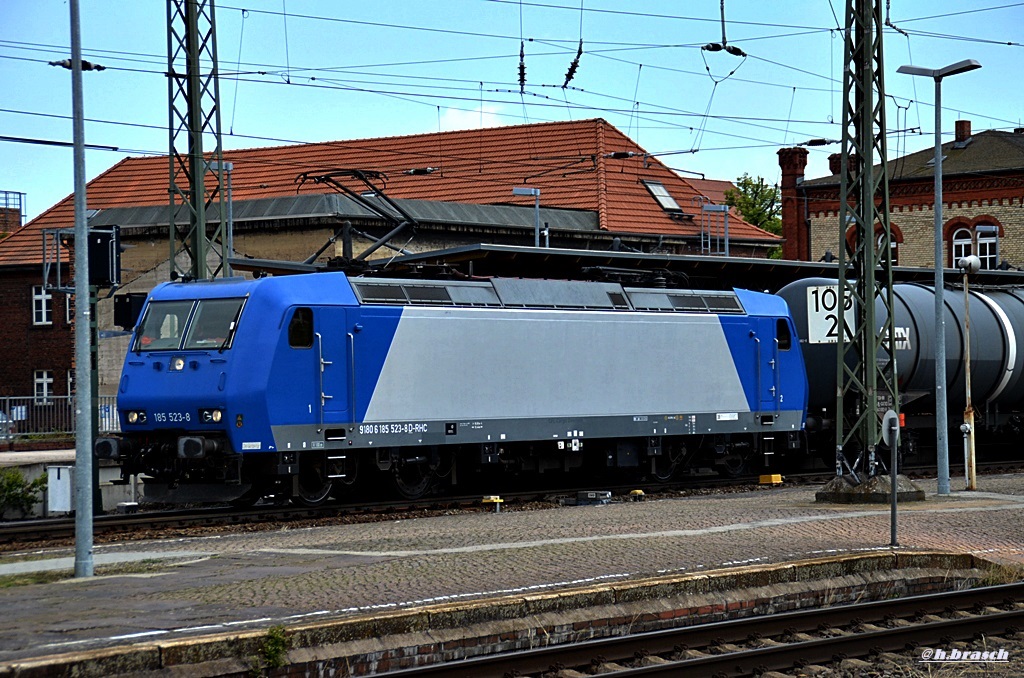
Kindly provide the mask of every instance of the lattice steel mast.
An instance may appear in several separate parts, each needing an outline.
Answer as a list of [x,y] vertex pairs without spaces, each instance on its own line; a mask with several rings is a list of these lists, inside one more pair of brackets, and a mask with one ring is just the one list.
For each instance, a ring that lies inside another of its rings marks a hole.
[[[169,148],[170,244],[171,278],[186,275],[196,278],[213,278],[224,272],[224,237],[225,229],[218,74],[213,0],[168,0],[168,21]],[[208,159],[204,155],[204,138],[213,146]],[[211,163],[216,163],[214,172],[207,172]],[[208,217],[216,221],[214,226],[208,226]],[[179,148],[187,143],[187,151]]]
[[[891,259],[883,63],[881,0],[848,0],[846,15],[843,139],[839,223],[839,290],[842,309],[851,301],[855,310],[855,326],[839,333],[837,356],[837,418],[836,459],[837,475],[843,475],[844,468],[856,477],[866,464],[868,476],[876,473],[875,449],[881,438],[880,414],[891,407],[898,412],[899,403],[896,376]],[[852,254],[848,254],[846,234],[849,226],[854,228]]]

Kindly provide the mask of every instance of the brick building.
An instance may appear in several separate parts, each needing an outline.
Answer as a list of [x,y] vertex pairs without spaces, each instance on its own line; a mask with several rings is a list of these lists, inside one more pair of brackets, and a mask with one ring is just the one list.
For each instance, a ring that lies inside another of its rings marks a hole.
[[[32,395],[38,406],[49,406],[50,397],[68,394],[73,382],[73,351],[74,337],[72,319],[68,312],[68,297],[62,293],[48,289],[44,283],[42,234],[38,230],[21,226],[20,203],[18,213],[10,220],[20,226],[0,242],[0,324],[0,343],[4,348],[5,359],[0,361],[0,397]],[[67,278],[68,250],[54,255],[54,266],[61,266],[62,275]],[[53,267],[54,279],[57,271]]]
[[24,194],[17,192],[0,190],[0,240],[4,239],[23,225],[23,216]]
[[[551,247],[604,250],[620,247],[671,254],[710,253],[708,247],[720,247],[725,232],[721,213],[701,212],[701,195],[706,195],[603,119],[593,119],[393,137],[228,151],[222,157],[233,164],[234,248],[238,256],[301,262],[322,247],[345,220],[369,236],[379,236],[390,230],[381,220],[325,184],[295,181],[302,172],[326,172],[336,168],[370,170],[386,176],[379,186],[419,221],[419,227],[396,242],[407,251],[420,252],[477,243],[534,245],[534,197],[513,195],[514,186],[539,188],[541,222],[549,227]],[[167,157],[126,158],[87,184],[88,208],[98,211],[91,226],[118,224],[128,249],[122,254],[124,291],[146,291],[169,278]],[[99,356],[101,393],[112,392],[128,340],[102,332],[112,328],[111,301],[100,301],[97,314],[101,335]],[[733,212],[728,221],[731,256],[767,257],[782,239],[748,224]],[[25,226],[39,246],[41,229],[69,228],[74,220],[71,195]],[[325,250],[319,260],[340,254],[334,249]],[[65,350],[70,360],[73,344],[69,336]],[[365,238],[356,243],[356,252],[371,241]],[[7,244],[0,241],[0,264]]]
[[[988,130],[972,135],[970,120],[957,120],[954,140],[943,145],[943,240],[944,266],[952,267],[961,256],[978,254],[984,268],[1024,267],[1024,127],[1010,132]],[[829,157],[831,177],[803,180],[808,151],[803,148],[788,148],[778,151],[782,173],[783,258],[810,261],[819,259],[828,252],[836,253],[839,245],[838,229],[840,154]],[[934,267],[934,147],[888,161],[890,209],[894,262],[904,266]]]

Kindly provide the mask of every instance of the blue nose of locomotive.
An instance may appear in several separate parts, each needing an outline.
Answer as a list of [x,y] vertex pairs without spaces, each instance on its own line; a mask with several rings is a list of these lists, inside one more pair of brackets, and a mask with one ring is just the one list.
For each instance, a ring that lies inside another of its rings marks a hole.
[[[123,433],[150,434],[150,439],[177,448],[179,458],[202,457],[210,447],[230,449],[231,400],[228,394],[232,364],[240,361],[236,329],[249,295],[248,285],[240,280],[201,286],[172,282],[155,289],[133,336],[118,388],[118,405]],[[97,453],[117,457],[122,451],[113,443],[97,446]]]

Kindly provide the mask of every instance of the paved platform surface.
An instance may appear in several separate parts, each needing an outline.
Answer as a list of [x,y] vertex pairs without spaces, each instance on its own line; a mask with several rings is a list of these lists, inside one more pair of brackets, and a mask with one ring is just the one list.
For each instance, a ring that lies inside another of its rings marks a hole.
[[[840,554],[889,551],[889,505],[816,505],[814,487],[766,489],[735,494],[521,512],[457,515],[400,521],[102,545],[94,549],[98,577],[0,587],[0,662],[150,640],[178,638],[404,609],[424,605],[557,590],[676,573],[701,572],[747,564],[770,564]],[[899,551],[935,550],[976,554],[1000,563],[1024,565],[1024,476],[982,476],[977,492],[936,496],[935,481],[919,481],[928,501],[901,505],[899,515]],[[72,549],[0,555],[0,585],[11,577],[72,565]],[[954,491],[964,485],[953,479]]]

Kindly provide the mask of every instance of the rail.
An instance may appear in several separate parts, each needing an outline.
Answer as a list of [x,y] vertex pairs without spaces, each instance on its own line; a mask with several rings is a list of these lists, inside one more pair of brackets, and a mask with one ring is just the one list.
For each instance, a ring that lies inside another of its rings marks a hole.
[[[49,395],[42,397],[0,396],[0,441],[7,441],[35,437],[74,435],[76,427],[75,417],[76,401],[75,396],[60,396]],[[116,396],[99,396],[96,411],[98,419],[98,433],[110,433],[120,431],[119,420],[116,401]]]

